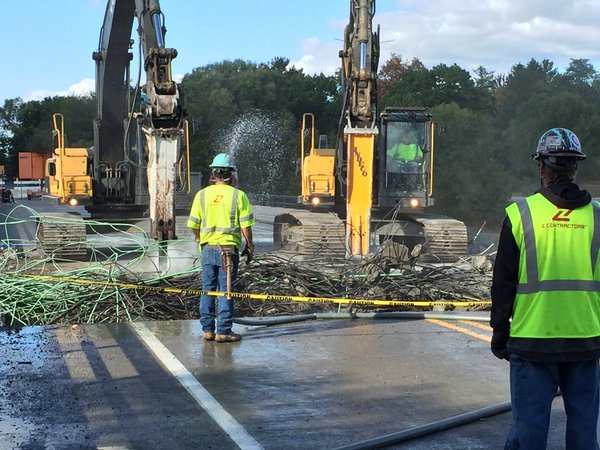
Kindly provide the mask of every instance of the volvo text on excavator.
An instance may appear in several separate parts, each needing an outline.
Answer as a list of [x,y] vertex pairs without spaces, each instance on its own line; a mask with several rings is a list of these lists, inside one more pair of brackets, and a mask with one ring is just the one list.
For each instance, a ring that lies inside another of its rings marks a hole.
[[[187,138],[187,124],[179,99],[178,84],[172,79],[171,62],[177,55],[177,50],[165,46],[165,21],[158,0],[109,0],[100,34],[98,49],[92,55],[96,65],[96,88],[97,114],[94,123],[94,146],[90,149],[77,149],[65,148],[64,135],[64,121],[60,113],[53,116],[57,147],[52,157],[47,162],[48,199],[60,203],[83,204],[92,217],[104,220],[149,217],[151,237],[162,241],[175,239],[175,221],[177,209],[186,209],[189,205],[189,160]],[[59,236],[61,240],[86,240],[81,235],[72,233],[67,226],[58,226],[63,218],[52,214],[41,217],[40,232],[43,247],[43,236]],[[137,17],[140,55],[140,68],[136,88],[131,87],[130,63],[133,58],[131,51],[133,19]],[[65,246],[47,244],[44,248],[57,252]],[[146,74],[145,85],[140,85],[142,71]]]
[[350,20],[344,31],[344,48],[341,52],[343,104],[335,148],[329,148],[323,136],[316,140],[315,118],[309,112],[303,116],[301,136],[301,202],[314,207],[331,206],[335,214],[300,210],[280,215],[275,218],[274,239],[277,246],[303,254],[324,255],[345,251],[347,256],[367,255],[381,244],[393,242],[403,257],[425,252],[441,260],[451,260],[466,253],[468,231],[462,222],[443,216],[433,214],[426,209],[432,205],[435,132],[435,123],[425,108],[415,107],[386,108],[378,112],[377,101],[377,76],[379,53],[379,30],[373,31],[372,26],[375,9],[375,0],[350,0]]

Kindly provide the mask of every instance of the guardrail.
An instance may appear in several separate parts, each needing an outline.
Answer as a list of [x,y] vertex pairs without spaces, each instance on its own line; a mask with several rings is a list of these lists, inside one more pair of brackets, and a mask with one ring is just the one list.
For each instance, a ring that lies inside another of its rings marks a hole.
[[[13,186],[10,188],[13,194],[14,198],[21,199],[28,198],[28,191],[40,192],[43,188],[43,183],[39,180],[24,180],[20,181],[19,180],[12,182]],[[5,187],[9,187],[8,185]]]
[[281,207],[303,209],[303,205],[298,202],[298,196],[286,195],[258,194],[254,194],[248,193],[247,195],[252,205],[272,206]]

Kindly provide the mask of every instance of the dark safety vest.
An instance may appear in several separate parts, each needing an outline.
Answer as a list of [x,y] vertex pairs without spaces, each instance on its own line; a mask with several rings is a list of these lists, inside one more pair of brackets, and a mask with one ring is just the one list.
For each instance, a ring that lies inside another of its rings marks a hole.
[[513,309],[510,336],[518,338],[586,338],[600,336],[600,272],[597,267],[600,245],[600,206],[594,201],[582,207],[571,210],[558,207],[538,193],[507,206],[506,211],[511,223],[513,236],[520,250],[518,285]]

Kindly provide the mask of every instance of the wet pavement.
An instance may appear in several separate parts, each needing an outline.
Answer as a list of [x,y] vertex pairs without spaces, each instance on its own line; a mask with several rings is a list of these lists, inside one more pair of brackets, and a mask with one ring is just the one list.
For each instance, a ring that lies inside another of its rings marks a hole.
[[[484,321],[368,319],[315,320],[270,326],[234,326],[244,337],[241,343],[219,344],[202,340],[198,321],[189,321],[33,327],[0,331],[0,449],[251,449],[335,449],[431,423],[509,401],[508,364],[493,357],[489,350],[490,329]],[[508,412],[448,430],[397,443],[385,448],[404,449],[501,449],[511,419]],[[270,223],[280,208],[258,207],[257,242],[261,252],[271,249]],[[548,449],[563,449],[564,412],[560,398],[554,402]],[[182,265],[197,257],[197,243],[183,239],[172,248],[171,256],[180,251]],[[24,241],[31,237],[15,222],[13,231],[21,233]],[[25,208],[7,216],[25,215]]]
[[[30,327],[0,333],[0,449],[76,449],[117,448],[140,449],[191,448],[222,449],[247,448],[282,449],[333,449],[415,427],[508,401],[508,364],[493,357],[489,351],[490,331],[485,322],[424,320],[389,320],[339,319],[317,320],[273,326],[234,326],[245,338],[239,343],[221,344],[203,341],[198,321],[188,321],[98,325]],[[418,449],[501,449],[511,413],[504,414],[388,447]],[[564,417],[561,400],[556,399],[548,449],[563,449]]]

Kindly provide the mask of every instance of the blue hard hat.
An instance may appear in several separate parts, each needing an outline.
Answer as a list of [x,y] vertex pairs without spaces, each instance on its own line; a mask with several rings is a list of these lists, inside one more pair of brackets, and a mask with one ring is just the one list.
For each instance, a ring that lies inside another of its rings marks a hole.
[[232,159],[228,154],[224,153],[218,153],[214,158],[212,162],[209,166],[211,168],[222,168],[236,170],[235,164]]

